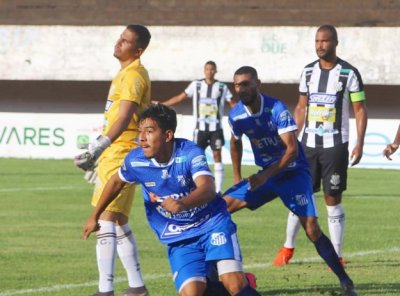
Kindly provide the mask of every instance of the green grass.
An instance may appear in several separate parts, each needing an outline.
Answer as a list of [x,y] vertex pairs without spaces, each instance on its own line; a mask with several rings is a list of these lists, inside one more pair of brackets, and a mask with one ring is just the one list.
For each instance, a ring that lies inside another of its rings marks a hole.
[[[91,209],[90,204],[91,188],[82,178],[83,174],[74,167],[71,160],[34,160],[0,159],[0,199],[1,203],[0,218],[0,296],[23,295],[37,296],[42,295],[91,295],[97,288],[97,269],[95,255],[95,240],[92,236],[88,241],[81,240],[81,228]],[[355,281],[359,295],[400,295],[400,241],[398,221],[400,206],[399,184],[400,171],[382,170],[350,169],[348,187],[344,200],[347,217],[344,257],[348,263],[347,271]],[[313,246],[301,232],[298,237],[295,256],[291,264],[283,268],[272,268],[271,262],[284,239],[287,211],[278,199],[254,212],[244,210],[232,216],[237,224],[246,270],[256,273],[258,280],[258,289],[262,295],[339,295],[338,280],[317,255]],[[163,296],[176,295],[170,275],[165,250],[150,230],[145,219],[141,197],[138,190],[130,222],[138,239],[140,259],[146,282],[152,296]],[[116,293],[121,292],[127,285],[124,270],[117,260],[116,271]],[[318,200],[321,226],[327,234],[326,212],[323,200],[319,195]],[[231,168],[227,165],[225,186],[232,184]],[[255,167],[244,167],[248,174],[255,171]]]

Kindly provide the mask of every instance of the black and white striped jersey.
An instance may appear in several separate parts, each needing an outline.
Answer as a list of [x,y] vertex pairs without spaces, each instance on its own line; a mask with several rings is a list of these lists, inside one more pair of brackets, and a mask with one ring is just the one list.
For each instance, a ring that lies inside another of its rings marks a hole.
[[302,73],[300,81],[299,90],[300,94],[308,97],[307,107],[301,141],[304,145],[312,148],[319,147],[327,148],[332,147],[340,143],[346,143],[349,139],[349,102],[357,102],[365,100],[364,88],[361,76],[356,68],[345,61],[338,58],[335,66],[331,69],[321,69],[318,59],[305,67]]
[[217,80],[212,84],[210,85],[206,83],[205,79],[192,81],[185,90],[186,95],[193,99],[193,115],[196,120],[196,129],[203,131],[214,131],[222,129],[222,119],[224,111],[224,107],[225,101],[230,102],[232,98],[232,94],[226,84]]

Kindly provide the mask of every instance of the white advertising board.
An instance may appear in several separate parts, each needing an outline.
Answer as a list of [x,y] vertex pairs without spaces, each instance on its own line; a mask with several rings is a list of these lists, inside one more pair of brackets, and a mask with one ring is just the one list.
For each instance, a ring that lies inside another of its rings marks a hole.
[[[209,60],[214,60],[218,66],[217,78],[222,81],[230,82],[236,69],[244,65],[254,66],[258,70],[261,81],[267,83],[297,83],[303,67],[307,64],[316,59],[314,44],[316,27],[246,27],[152,26],[150,29],[152,36],[151,42],[142,59],[153,81],[190,81],[202,77],[204,63]],[[85,27],[69,26],[0,26],[0,79],[11,80],[110,80],[118,70],[120,64],[113,56],[113,47],[124,28],[120,26],[89,26]],[[358,68],[366,84],[396,85],[400,84],[400,61],[397,57],[398,45],[400,41],[400,27],[342,27],[337,29],[339,36],[338,55]]]
[[[80,144],[90,142],[101,133],[103,118],[102,114],[52,114],[14,113],[0,113],[0,157],[57,159],[72,158],[83,151],[78,148]],[[393,155],[393,161],[388,161],[382,155],[382,151],[387,143],[392,142],[399,124],[399,120],[385,120],[371,119],[368,123],[364,149],[364,155],[361,162],[357,167],[370,168],[381,168],[400,169],[400,150]],[[194,121],[192,116],[178,115],[178,126],[175,137],[181,137],[192,139],[192,134],[194,127]],[[225,144],[222,154],[224,163],[231,163],[229,147],[230,132],[227,117],[223,117],[224,124]],[[244,137],[244,146],[243,163],[250,165],[255,164],[249,141]],[[349,150],[353,148],[356,139],[355,122],[351,119]],[[209,163],[213,162],[209,147],[206,152]]]

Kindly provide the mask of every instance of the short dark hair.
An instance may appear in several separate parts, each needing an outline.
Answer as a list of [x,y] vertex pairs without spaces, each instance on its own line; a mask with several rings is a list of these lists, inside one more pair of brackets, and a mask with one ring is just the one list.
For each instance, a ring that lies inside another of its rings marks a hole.
[[136,33],[137,37],[136,43],[138,48],[146,49],[150,41],[151,37],[151,35],[149,31],[145,26],[138,24],[129,24],[126,28],[132,32]]
[[258,75],[256,69],[250,66],[243,66],[241,67],[235,71],[234,75],[249,74],[251,74],[252,79],[258,80]]
[[211,60],[210,60],[205,63],[205,67],[207,65],[212,65],[216,70],[217,68],[217,66],[215,62]]
[[157,104],[152,104],[139,115],[139,122],[149,118],[157,122],[158,125],[162,131],[172,130],[175,133],[177,125],[177,118],[175,110],[161,103]]
[[338,42],[338,36],[336,28],[332,25],[328,24],[324,24],[318,28],[317,32],[323,31],[327,31],[331,33],[332,40]]

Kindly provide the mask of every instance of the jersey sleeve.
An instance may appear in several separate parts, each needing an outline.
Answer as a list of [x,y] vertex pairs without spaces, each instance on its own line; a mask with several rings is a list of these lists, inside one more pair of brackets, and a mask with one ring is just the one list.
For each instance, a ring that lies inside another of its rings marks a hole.
[[195,95],[194,94],[196,87],[196,81],[192,81],[187,87],[184,91],[189,98],[191,98]]
[[123,76],[121,83],[121,94],[120,96],[121,100],[125,100],[129,101],[134,102],[140,105],[145,93],[148,86],[147,83],[140,74],[136,71],[129,71]]
[[273,118],[275,123],[277,127],[278,134],[280,135],[289,132],[297,130],[297,126],[292,115],[291,114],[284,103],[280,101],[276,101],[273,108]]
[[231,92],[226,84],[224,84],[224,88],[223,99],[224,97],[226,101],[229,102],[231,101],[233,96]]
[[365,95],[364,88],[361,76],[358,71],[357,69],[354,69],[351,76],[349,78],[348,85],[348,89],[350,94],[350,98],[351,102],[357,102],[366,100]]
[[236,140],[240,140],[243,134],[243,133],[240,129],[233,116],[232,112],[229,113],[228,121],[231,131],[232,134]]
[[131,151],[125,158],[118,172],[119,176],[124,182],[131,183],[136,183],[137,181],[137,179],[135,177],[134,168],[133,170],[132,163],[134,163],[132,159],[133,155],[133,151]]
[[306,72],[304,68],[303,71],[300,77],[299,89],[299,93],[302,95],[307,95],[308,91],[307,85],[306,82]]
[[203,150],[199,147],[195,146],[195,148],[191,149],[190,156],[190,169],[192,176],[193,180],[194,180],[199,176],[204,175],[213,176],[213,175],[208,165],[207,159]]

